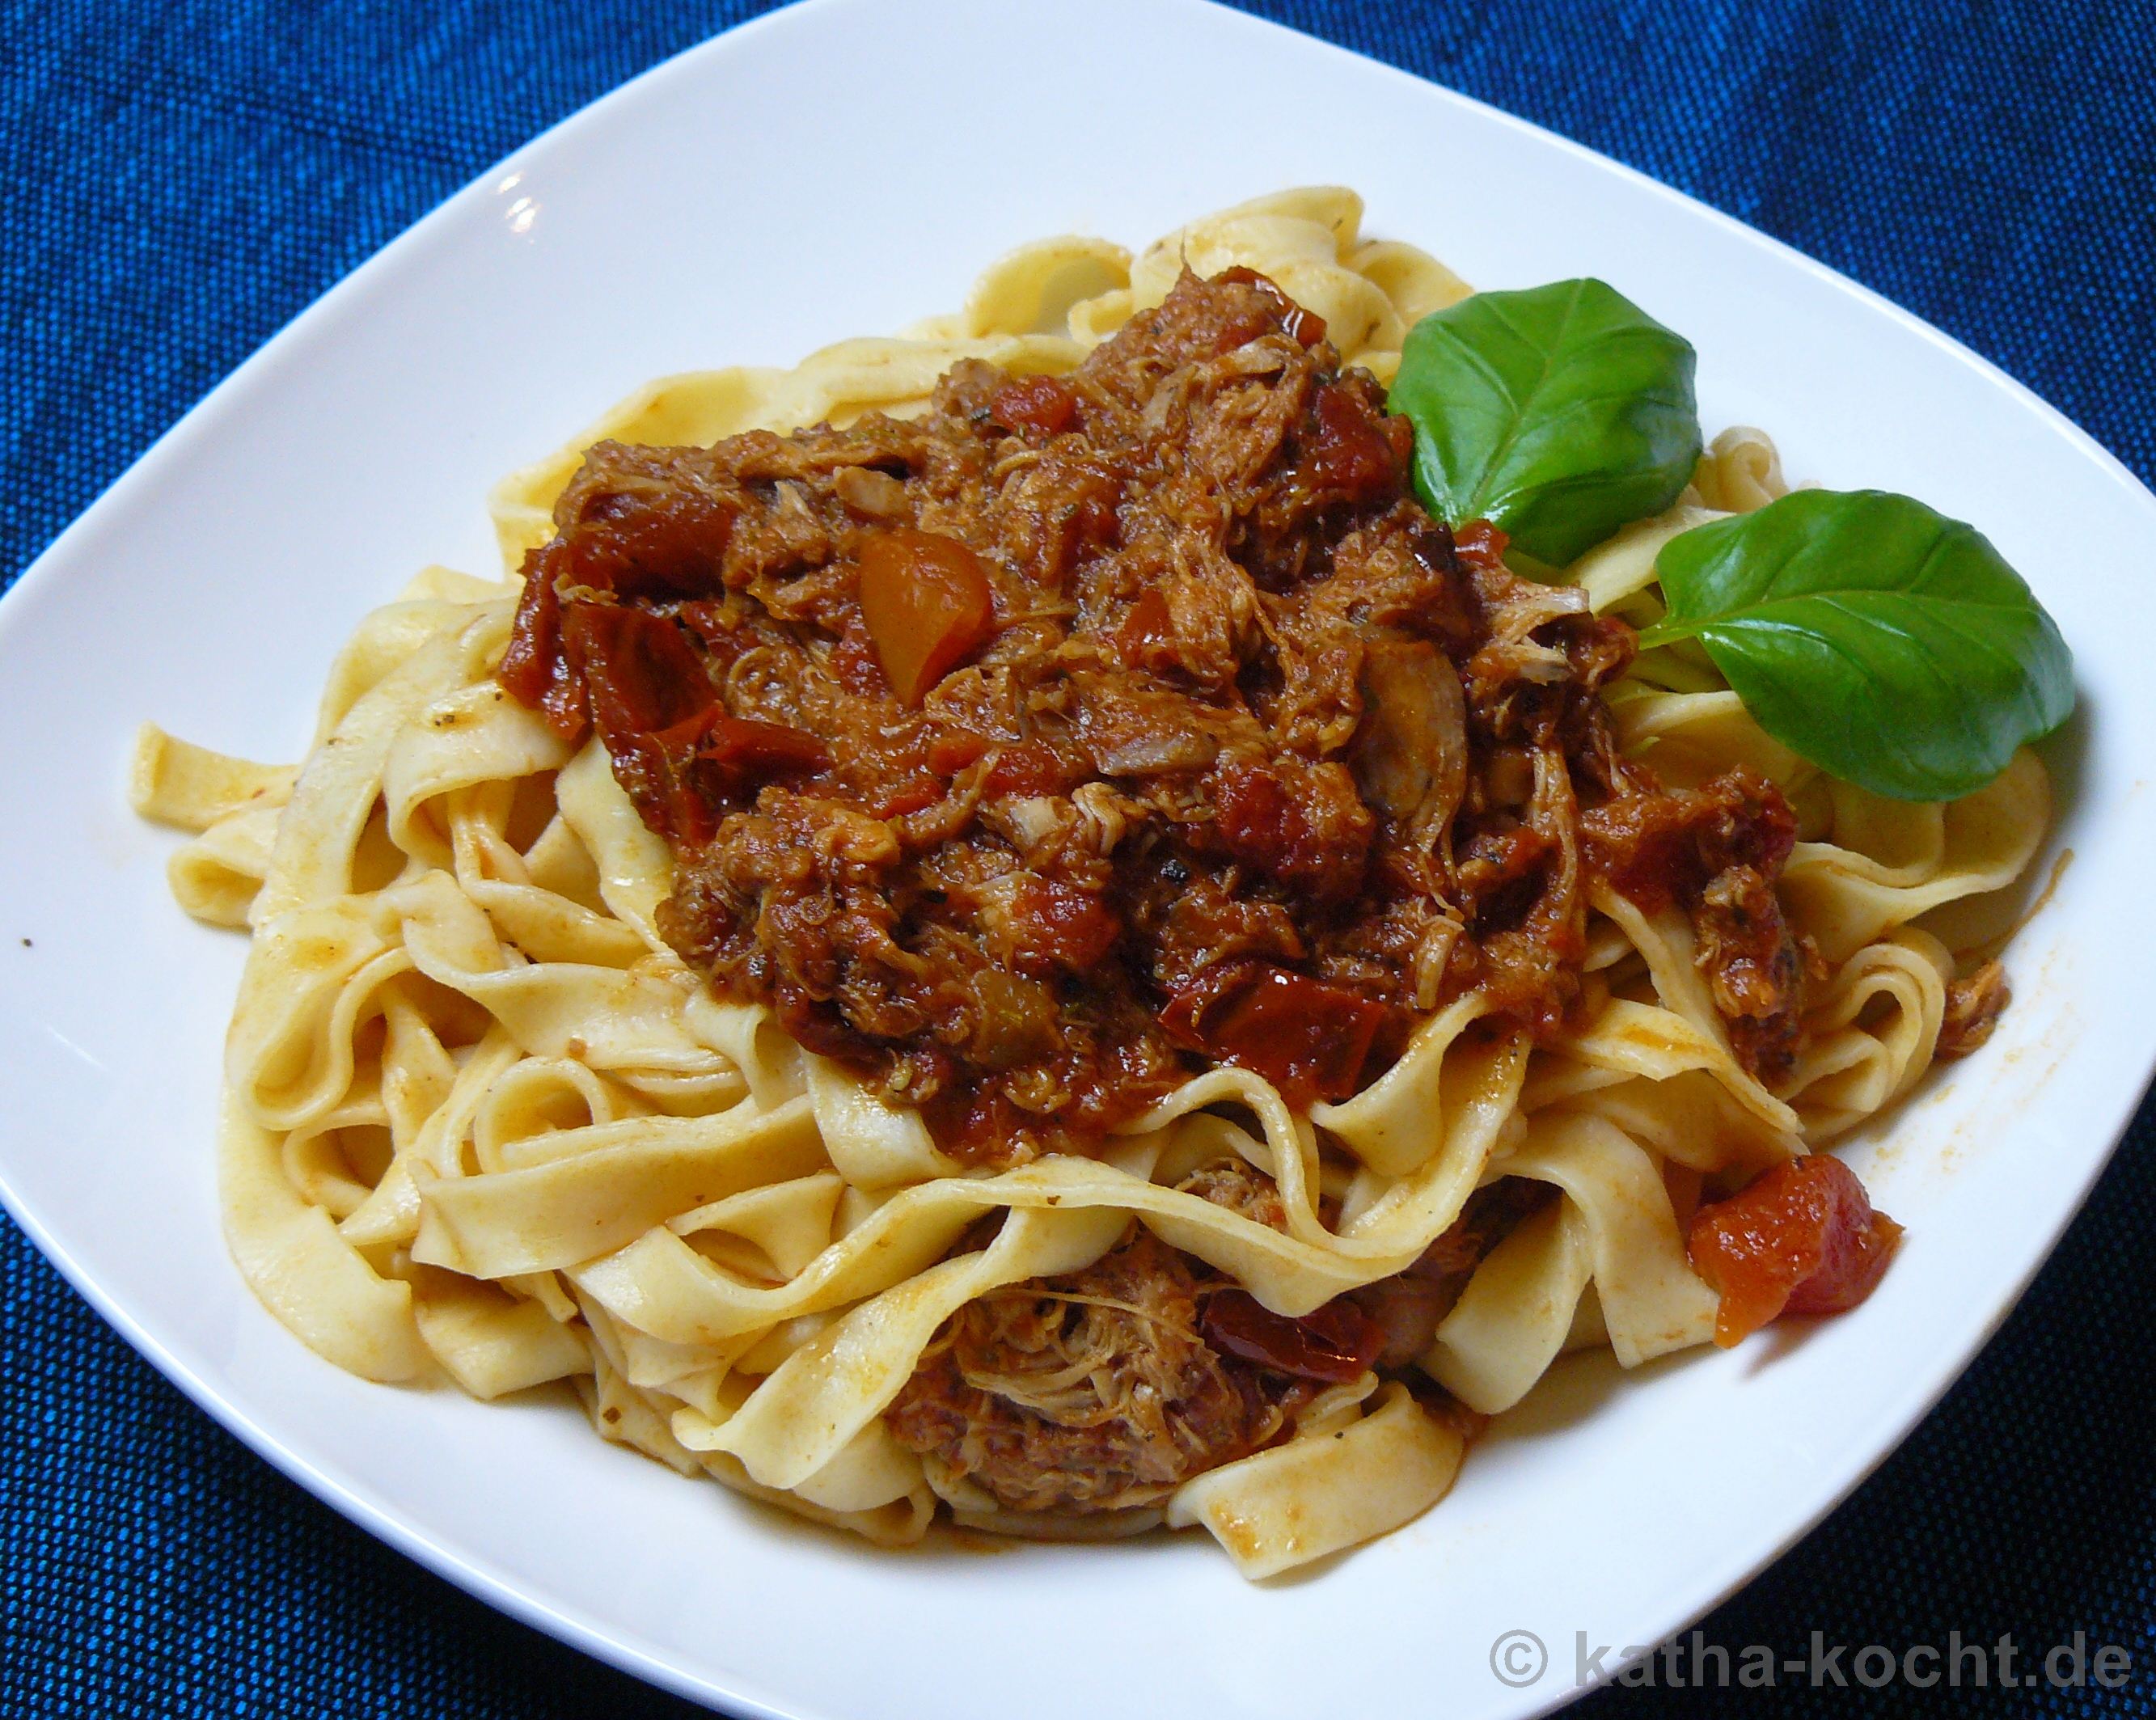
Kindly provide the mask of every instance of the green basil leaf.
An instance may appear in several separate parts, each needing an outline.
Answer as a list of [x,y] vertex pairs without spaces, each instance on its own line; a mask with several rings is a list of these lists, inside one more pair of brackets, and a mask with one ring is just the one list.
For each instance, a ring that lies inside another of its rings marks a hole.
[[1701,451],[1691,347],[1599,280],[1567,280],[1525,290],[1481,292],[1422,319],[1408,335],[1389,403],[1415,427],[1415,483],[1426,507],[1452,525],[1485,518],[1505,531],[1522,553],[1550,567],[1565,566],[1626,523],[1666,510],[1689,481]]
[[1656,565],[1670,614],[1640,636],[1643,647],[1696,637],[1759,724],[1770,734],[1835,777],[1896,799],[1953,798],[1984,786],[2004,768],[2018,747],[2056,729],[2072,711],[2071,658],[2055,624],[2022,580],[1980,533],[1907,497],[1881,491],[1795,491],[1757,511],[1686,531],[1662,547]]

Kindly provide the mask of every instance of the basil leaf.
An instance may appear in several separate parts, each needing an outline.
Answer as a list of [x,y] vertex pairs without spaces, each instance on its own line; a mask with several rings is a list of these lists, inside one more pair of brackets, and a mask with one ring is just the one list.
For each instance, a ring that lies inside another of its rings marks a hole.
[[1422,319],[1408,335],[1389,403],[1415,427],[1415,485],[1427,508],[1451,524],[1486,518],[1508,533],[1515,549],[1551,568],[1567,564],[1626,523],[1664,511],[1689,481],[1701,451],[1691,347],[1599,280],[1574,280],[1520,291],[1484,291]]
[[2018,747],[2059,727],[2075,704],[2071,656],[2055,624],[2021,579],[1980,533],[1907,497],[1879,491],[1795,491],[1753,512],[1698,526],[1669,541],[1656,560],[1669,616],[1640,635],[1643,647],[1696,637],[1767,732],[1835,777],[1897,800],[1951,799],[1984,786],[2004,768]]

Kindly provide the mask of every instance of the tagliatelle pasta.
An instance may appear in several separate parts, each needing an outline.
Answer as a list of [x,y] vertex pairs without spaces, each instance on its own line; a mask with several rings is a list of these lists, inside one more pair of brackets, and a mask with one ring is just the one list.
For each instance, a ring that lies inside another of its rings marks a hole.
[[[988,271],[961,311],[895,338],[844,341],[786,370],[733,368],[657,381],[495,493],[506,581],[430,569],[363,623],[331,670],[315,738],[297,768],[252,765],[145,730],[131,788],[139,810],[193,831],[170,868],[180,905],[252,940],[229,1035],[219,1178],[233,1255],[264,1305],[330,1362],[374,1380],[446,1376],[482,1399],[569,1381],[604,1438],[882,1543],[918,1539],[941,1505],[962,1522],[1041,1535],[1201,1526],[1255,1579],[1398,1527],[1450,1490],[1474,1420],[1516,1404],[1568,1346],[1604,1343],[1626,1368],[1712,1337],[1717,1299],[1687,1261],[1684,1225],[1702,1178],[1738,1179],[1830,1142],[1904,1097],[1934,1060],[1960,964],[1924,916],[2020,877],[2047,826],[2046,773],[2026,751],[1990,787],[1950,805],[1892,803],[1829,779],[1763,732],[1696,646],[1650,650],[1604,692],[1620,742],[1679,788],[1742,767],[1782,791],[1800,821],[1781,900],[1823,965],[1786,1075],[1755,1074],[1710,993],[1690,918],[1595,886],[1581,995],[1537,1038],[1471,989],[1430,1012],[1391,1065],[1357,1092],[1295,1108],[1264,1075],[1226,1063],[1198,1074],[1124,1124],[1104,1151],[987,1166],[946,1152],[919,1112],[788,1035],[765,1007],[715,993],[661,932],[675,861],[622,787],[598,737],[572,743],[495,680],[520,601],[516,567],[554,531],[553,506],[593,442],[684,445],[925,409],[937,382],[962,359],[1060,377],[1192,272],[1253,269],[1320,318],[1343,359],[1389,380],[1408,328],[1470,290],[1412,246],[1362,239],[1358,198],[1326,188],[1286,193],[1192,223],[1137,254],[1079,237],[1031,244]],[[1552,1191],[1481,1255],[1419,1358],[1428,1394],[1370,1372],[1303,1400],[1278,1436],[1140,1510],[1029,1517],[896,1438],[886,1414],[956,1314],[1005,1289],[1088,1269],[1138,1227],[1283,1317],[1299,1318],[1415,1266],[1486,1189],[1507,1178]],[[1660,615],[1654,555],[1678,531],[1769,502],[1787,487],[1768,439],[1739,429],[1717,439],[1675,508],[1624,530],[1568,572],[1593,613],[1646,624]],[[1258,1218],[1184,1186],[1219,1163],[1246,1165],[1277,1195],[1277,1216]]]

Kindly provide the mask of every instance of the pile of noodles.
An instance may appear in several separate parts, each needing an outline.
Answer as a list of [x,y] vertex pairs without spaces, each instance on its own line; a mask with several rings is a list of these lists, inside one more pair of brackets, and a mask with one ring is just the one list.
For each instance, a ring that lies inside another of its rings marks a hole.
[[[1465,1031],[1486,1011],[1471,994],[1428,1020],[1396,1065],[1353,1098],[1296,1117],[1258,1076],[1222,1067],[1194,1078],[1092,1159],[1055,1156],[999,1173],[968,1171],[940,1156],[920,1120],[789,1041],[760,1010],[711,996],[657,935],[653,911],[670,890],[666,846],[639,821],[596,740],[573,752],[493,682],[517,585],[432,568],[363,622],[331,672],[315,737],[299,767],[259,767],[145,731],[134,785],[141,809],[198,832],[172,860],[172,887],[188,912],[252,939],[229,1037],[220,1168],[229,1245],[250,1286],[280,1321],[330,1362],[380,1381],[444,1373],[482,1399],[570,1380],[603,1437],[886,1543],[918,1538],[939,1504],[921,1461],[889,1433],[882,1415],[954,1309],[1000,1286],[1086,1267],[1137,1221],[1291,1317],[1412,1264],[1481,1183],[1516,1176],[1559,1189],[1483,1260],[1419,1365],[1475,1411],[1506,1409],[1568,1348],[1604,1344],[1625,1367],[1710,1337],[1717,1299],[1688,1267],[1671,1192],[1691,1177],[1750,1171],[1828,1142],[1906,1095],[1932,1060],[1958,952],[1925,927],[1931,910],[2013,881],[2044,835],[2048,786],[2033,755],[1962,802],[1907,805],[1830,781],[1763,734],[1693,648],[1647,652],[1609,695],[1622,739],[1675,787],[1743,764],[1780,786],[1803,820],[1781,890],[1790,921],[1827,961],[1795,1071],[1771,1091],[1741,1066],[1697,969],[1687,916],[1596,895],[1584,1006],[1555,1040]],[[1324,188],[1281,193],[1192,223],[1136,256],[1098,239],[1058,239],[1024,248],[983,275],[963,311],[896,338],[845,341],[786,371],[739,368],[661,379],[499,490],[494,510],[509,567],[551,533],[550,503],[595,439],[681,444],[922,408],[936,378],[962,357],[1060,374],[1190,268],[1254,267],[1323,318],[1343,357],[1389,381],[1406,329],[1469,289],[1419,250],[1358,238],[1359,198]],[[1168,1522],[1205,1526],[1250,1576],[1273,1574],[1400,1525],[1444,1496],[1462,1456],[1458,1425],[1372,1373],[1309,1404],[1286,1441],[1188,1481],[1165,1504]],[[1653,557],[1672,534],[1783,493],[1774,449],[1754,430],[1719,436],[1677,506],[1629,527],[1568,572],[1596,609],[1645,623],[1659,614]],[[1225,1155],[1277,1183],[1285,1226],[1265,1226],[1175,1185]],[[947,1502],[960,1520],[1040,1532],[1071,1526],[1014,1522],[961,1487]],[[952,1250],[996,1209],[1008,1216],[986,1246]]]

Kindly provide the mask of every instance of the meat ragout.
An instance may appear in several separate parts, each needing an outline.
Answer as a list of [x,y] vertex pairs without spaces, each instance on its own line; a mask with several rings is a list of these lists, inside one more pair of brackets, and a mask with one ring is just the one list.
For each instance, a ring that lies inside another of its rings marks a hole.
[[1598,690],[1632,659],[1631,629],[1589,613],[1580,592],[1516,577],[1491,527],[1448,530],[1412,499],[1410,430],[1366,372],[1342,367],[1320,321],[1248,270],[1183,281],[1065,377],[1012,375],[975,360],[952,367],[922,417],[737,436],[711,448],[597,445],[557,503],[555,537],[533,554],[501,681],[572,740],[595,727],[641,817],[670,843],[678,875],[660,924],[675,949],[726,994],[767,1004],[793,1037],[925,1114],[940,1145],[971,1163],[1086,1148],[1210,1062],[1250,1066],[1300,1107],[1353,1093],[1397,1056],[1418,1021],[1460,993],[1481,989],[1499,1017],[1548,1034],[1578,996],[1590,882],[1691,913],[1712,992],[1747,1063],[1771,1080],[1794,1054],[1806,964],[1774,896],[1796,822],[1777,789],[1743,773],[1679,793],[1618,752]]
[[[964,1306],[941,1329],[886,1415],[894,1435],[927,1461],[939,1492],[952,1497],[962,1484],[984,1492],[1000,1510],[1080,1515],[1154,1506],[1191,1476],[1288,1437],[1296,1416],[1327,1388],[1360,1379],[1371,1368],[1406,1373],[1430,1344],[1438,1323],[1495,1240],[1549,1191],[1509,1177],[1476,1193],[1458,1221],[1407,1271],[1335,1299],[1299,1320],[1273,1314],[1232,1281],[1136,1225],[1098,1261],[1078,1272],[1005,1286]],[[1278,1229],[1285,1212],[1270,1178],[1236,1160],[1203,1166],[1178,1186]],[[1469,1412],[1450,1404],[1448,1412],[1472,1425]]]
[[[737,436],[709,448],[597,445],[557,501],[554,538],[533,552],[501,681],[572,742],[595,729],[636,809],[677,862],[662,932],[723,993],[767,1005],[793,1038],[923,1113],[944,1150],[983,1168],[1091,1147],[1210,1062],[1250,1067],[1299,1108],[1348,1096],[1382,1071],[1429,1014],[1470,990],[1487,997],[1493,1022],[1548,1035],[1576,1013],[1593,887],[1691,917],[1700,966],[1741,1061],[1770,1083],[1792,1067],[1815,956],[1784,922],[1776,890],[1797,820],[1774,786],[1743,770],[1681,790],[1620,754],[1599,691],[1633,659],[1632,630],[1589,613],[1581,592],[1515,576],[1486,523],[1450,531],[1412,498],[1412,434],[1368,373],[1342,366],[1322,324],[1259,275],[1184,279],[1066,377],[1011,374],[978,361],[953,366],[921,417]],[[1501,1178],[1408,1270],[1290,1320],[1138,1225],[1091,1267],[993,1291],[945,1322],[886,1417],[947,1497],[971,1488],[1006,1512],[1080,1515],[1153,1506],[1190,1476],[1288,1436],[1305,1405],[1373,1368],[1409,1377],[1468,1274],[1548,1189]],[[1863,1294],[1892,1248],[1891,1220],[1851,1277],[1860,1225],[1793,1179],[1743,1225],[1710,1208],[1694,1230],[1695,1252],[1732,1285],[1770,1284],[1730,1319]],[[1239,1160],[1203,1168],[1181,1186],[1260,1223],[1285,1222],[1270,1181]],[[1958,1032],[1979,1043],[2005,988],[1973,989]]]

